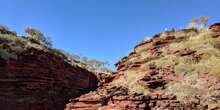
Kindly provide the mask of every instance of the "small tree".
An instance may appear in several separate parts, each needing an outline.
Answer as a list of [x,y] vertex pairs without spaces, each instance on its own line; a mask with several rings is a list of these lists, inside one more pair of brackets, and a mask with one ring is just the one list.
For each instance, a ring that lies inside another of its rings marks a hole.
[[208,16],[202,16],[194,18],[193,18],[191,22],[190,22],[188,26],[189,30],[191,28],[196,28],[196,25],[200,26],[200,29],[205,29],[207,25],[207,22],[209,18]]
[[39,43],[44,45],[48,47],[52,47],[52,42],[50,38],[51,37],[45,37],[43,33],[40,31],[34,28],[31,28],[29,27],[25,29],[25,32],[29,34],[32,39]]
[[43,44],[50,48],[52,47],[52,41],[50,37],[43,37],[42,42]]
[[43,33],[42,33],[38,30],[33,28],[29,28],[29,27],[25,29],[25,32],[29,34],[33,39],[39,42],[43,40],[44,36]]
[[207,22],[209,18],[208,16],[201,16],[200,18],[199,16],[200,24],[200,28],[204,29],[207,25]]
[[196,24],[198,21],[198,19],[194,18],[193,18],[189,24],[188,27],[190,29],[196,28]]

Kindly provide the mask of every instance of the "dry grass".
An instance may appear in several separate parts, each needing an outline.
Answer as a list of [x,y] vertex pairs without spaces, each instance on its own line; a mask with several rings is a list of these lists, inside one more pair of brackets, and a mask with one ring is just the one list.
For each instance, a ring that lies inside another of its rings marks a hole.
[[143,93],[144,95],[148,95],[149,93],[148,89],[141,85],[136,82],[141,79],[143,76],[143,74],[138,73],[140,72],[131,71],[127,71],[123,74],[125,75],[123,76],[118,79],[117,80],[115,83],[117,86],[121,86],[126,87],[131,91],[139,93]]
[[198,63],[191,66],[195,69],[196,72],[204,74],[208,74],[213,75],[220,79],[220,58],[218,57],[212,56],[207,59],[203,59]]
[[197,94],[205,96],[205,94],[206,96],[208,91],[200,89],[202,88],[200,87],[205,85],[202,85],[208,82],[201,80],[198,79],[198,75],[196,74],[190,74],[192,75],[188,75],[183,79],[179,81],[174,81],[168,84],[167,87],[168,92],[172,93],[176,95],[178,100],[181,100],[186,97],[189,96],[197,95]]
[[[182,35],[177,35],[179,33],[173,33],[175,34],[180,37],[185,36],[184,40],[180,42],[174,43],[169,44],[169,45],[158,50],[162,52],[161,57],[156,59],[148,60],[142,67],[152,63],[156,65],[157,67],[161,68],[169,66],[174,66],[174,71],[177,76],[182,76],[183,79],[179,81],[174,81],[167,84],[167,88],[166,90],[176,95],[179,101],[188,96],[195,95],[201,95],[203,99],[209,99],[214,93],[214,91],[209,90],[204,86],[208,84],[208,82],[198,77],[202,74],[207,74],[212,75],[220,79],[220,38],[212,38],[213,34],[210,30],[199,30],[199,33],[191,33],[185,34],[187,33],[178,32]],[[148,88],[145,87],[137,83],[139,79],[143,77],[141,73],[137,71],[125,71],[123,76],[116,80],[116,85],[121,86],[128,87],[132,91],[140,93],[149,94]],[[128,61],[144,60],[154,57],[145,47],[148,45],[138,48],[136,51],[138,50],[140,56],[135,59],[131,59]],[[194,55],[201,57],[201,59],[196,59],[193,55],[181,56],[173,54],[177,51],[186,50],[184,49],[189,49],[195,51]]]
[[181,80],[177,82],[178,81],[169,82],[171,83],[167,84],[167,88],[166,90],[171,93],[176,95],[178,100],[182,100],[187,97],[189,96],[193,96],[197,95],[201,96],[200,98],[204,100],[211,100],[213,96],[214,97],[219,95],[219,92],[216,91],[208,88],[207,86],[209,85],[207,81],[199,77],[199,74],[191,74],[187,75]]
[[[187,96],[198,95],[202,96],[202,98],[207,100],[212,98],[211,97],[215,92],[204,87],[208,82],[198,77],[201,74],[208,74],[213,76],[218,79],[220,79],[220,38],[212,38],[213,34],[211,31],[207,30],[202,30],[198,35],[190,37],[186,40],[178,43],[173,43],[168,46],[161,49],[163,56],[165,56],[161,58],[153,61],[151,62],[155,63],[158,67],[162,67],[168,65],[173,65],[174,67],[174,71],[177,75],[184,76],[182,80],[178,81],[173,81],[168,84],[167,85],[167,90],[172,93],[176,95],[179,100],[181,100]],[[185,49],[189,49],[194,50],[197,52],[195,54],[200,56],[201,58],[199,61],[195,60],[192,55],[184,56],[182,57],[173,55],[173,53],[179,50],[183,50]]]
[[[164,57],[151,61],[150,63],[155,63],[158,67],[162,67],[167,65],[171,65],[175,66],[175,73],[178,74],[194,73],[209,74],[213,75],[220,78],[220,68],[219,70],[220,64],[220,38],[212,38],[213,34],[211,31],[207,30],[203,30],[200,34],[189,37],[188,40],[177,43],[172,43],[167,47],[162,48],[161,50]],[[198,61],[191,56],[185,56],[181,57],[173,55],[173,53],[179,50],[183,50],[185,49],[189,49],[197,51],[194,53],[201,56],[201,60],[199,61]]]
[[191,65],[182,63],[178,64],[177,66],[175,66],[174,70],[176,74],[183,75],[189,74],[193,72],[194,70],[194,69]]
[[175,31],[174,36],[176,36],[176,38],[178,38],[183,37],[187,39],[187,38],[192,37],[197,35],[197,33],[193,31],[191,32],[189,32],[187,33],[181,30],[180,30],[176,32]]
[[15,42],[18,41],[24,44],[25,44],[30,41],[28,41],[28,40],[21,37],[19,37],[14,35],[8,34],[0,34],[0,39],[3,39],[11,42]]
[[167,55],[165,56],[160,58],[152,61],[149,63],[154,63],[154,64],[158,66],[156,67],[164,67],[170,65],[175,65],[176,63],[176,61],[177,57],[173,55]]
[[144,59],[149,58],[152,56],[150,52],[146,51],[142,51],[140,54],[140,59]]
[[188,48],[194,50],[198,50],[202,48],[206,47],[206,45],[210,43],[210,39],[212,39],[211,37],[213,33],[211,31],[207,30],[208,31],[204,31],[198,34],[192,35],[183,41],[181,42],[175,43],[171,43],[168,47],[160,49],[162,50],[160,51],[162,51],[164,55],[175,52],[175,51],[182,50]]

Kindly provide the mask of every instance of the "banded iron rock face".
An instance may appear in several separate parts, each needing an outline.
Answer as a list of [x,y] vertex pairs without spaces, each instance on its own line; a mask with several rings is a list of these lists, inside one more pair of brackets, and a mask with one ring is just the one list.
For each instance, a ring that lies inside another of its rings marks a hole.
[[32,48],[24,53],[20,54],[17,60],[12,60],[6,61],[0,58],[0,109],[3,110],[63,110],[69,98],[76,97],[87,92],[96,88],[98,82],[96,76],[90,72],[84,69],[77,66],[73,66],[67,63],[61,58],[47,52],[46,52]]
[[[139,43],[129,55],[121,59],[116,65],[118,67],[117,72],[113,73],[113,75],[107,78],[108,80],[103,79],[99,84],[99,86],[96,91],[91,92],[76,98],[71,99],[69,103],[66,106],[65,110],[220,110],[220,85],[219,81],[215,76],[208,74],[201,74],[197,73],[191,74],[186,72],[184,73],[178,73],[177,63],[172,63],[176,61],[172,61],[168,66],[166,62],[165,66],[160,62],[155,62],[159,59],[163,59],[166,61],[169,61],[165,55],[171,55],[178,59],[181,58],[190,58],[194,62],[199,63],[202,58],[204,54],[198,54],[198,51],[190,48],[185,48],[174,51],[169,50],[169,46],[172,44],[186,42],[190,36],[195,36],[200,35],[199,30],[195,29],[184,29],[175,31],[174,30],[161,33],[152,37],[152,39]],[[213,32],[209,35],[211,40],[219,39],[220,36],[217,24],[213,26],[208,30]],[[166,49],[165,51],[162,49]]]

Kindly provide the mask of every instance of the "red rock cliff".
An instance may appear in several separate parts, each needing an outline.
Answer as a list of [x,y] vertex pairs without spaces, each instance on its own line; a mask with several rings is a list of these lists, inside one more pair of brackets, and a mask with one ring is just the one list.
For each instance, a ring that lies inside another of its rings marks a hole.
[[[139,43],[129,55],[121,59],[116,65],[118,68],[117,72],[115,73],[107,80],[102,81],[97,90],[71,100],[66,106],[66,110],[220,110],[220,100],[219,96],[220,92],[220,83],[218,78],[220,63],[213,63],[216,61],[220,61],[219,58],[209,53],[208,49],[218,52],[217,45],[220,38],[219,29],[210,27],[210,29],[202,31],[195,29],[184,29],[176,31],[174,30],[161,33],[154,36],[149,40]],[[213,57],[213,60],[209,59]],[[212,64],[215,65],[208,66]]]
[[0,58],[0,109],[3,110],[64,110],[65,104],[69,98],[76,97],[80,95],[96,88],[98,82],[96,77],[90,72],[84,69],[77,66],[73,66],[67,63],[61,58],[50,53],[39,50],[33,48],[19,55],[17,60],[12,60],[7,61]]

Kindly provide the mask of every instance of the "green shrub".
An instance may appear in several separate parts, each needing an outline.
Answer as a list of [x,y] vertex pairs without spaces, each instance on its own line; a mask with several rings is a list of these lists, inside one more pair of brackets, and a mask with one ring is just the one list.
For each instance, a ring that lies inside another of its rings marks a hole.
[[94,59],[90,59],[86,57],[83,57],[81,61],[82,63],[86,64],[86,68],[89,70],[99,72],[109,72],[112,70],[109,70],[106,66],[110,65],[109,64],[109,62],[105,61],[101,61]]
[[29,34],[33,39],[40,42],[43,38],[44,37],[43,33],[42,33],[38,30],[33,28],[29,28],[29,27],[25,29],[25,32]]
[[14,31],[9,31],[11,30],[7,27],[2,25],[0,25],[0,34],[6,34],[15,35],[16,37],[17,33]]
[[59,49],[53,49],[52,46],[52,42],[50,38],[51,37],[46,37],[42,32],[34,28],[27,28],[26,27],[25,32],[30,35],[28,37],[24,37],[18,36],[11,31],[5,26],[1,26],[0,24],[0,41],[4,43],[2,44],[0,44],[0,49],[1,49],[0,53],[0,57],[7,60],[11,58],[16,59],[17,57],[16,55],[23,52],[28,49],[30,48],[34,48],[39,50],[43,50],[43,51],[52,53],[52,54],[60,57],[70,64],[75,65],[77,65],[85,68],[91,71],[96,72],[111,72],[110,68],[109,70],[108,67],[109,63],[105,61],[100,61],[98,60],[80,56],[75,54],[71,54],[63,50]]
[[31,28],[29,27],[25,29],[25,32],[29,34],[32,39],[36,42],[40,44],[42,44],[50,48],[52,47],[52,42],[50,38],[51,37],[45,37],[43,33],[40,31],[34,28]]
[[1,49],[0,50],[0,57],[5,60],[13,59],[17,59],[17,55],[15,54],[9,53],[8,51]]
[[50,52],[65,59],[67,59],[68,62],[74,65],[78,65],[82,67],[87,69],[88,70],[95,72],[113,72],[108,68],[109,62],[105,61],[102,61],[98,60],[85,57],[82,57],[79,55],[69,53],[61,49],[51,49],[51,51]]

